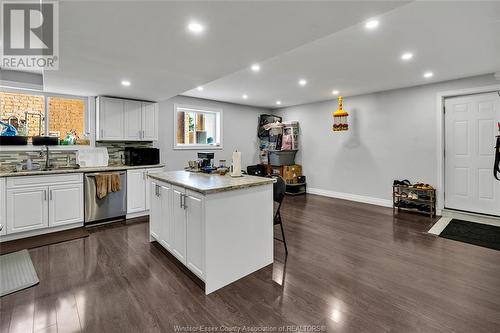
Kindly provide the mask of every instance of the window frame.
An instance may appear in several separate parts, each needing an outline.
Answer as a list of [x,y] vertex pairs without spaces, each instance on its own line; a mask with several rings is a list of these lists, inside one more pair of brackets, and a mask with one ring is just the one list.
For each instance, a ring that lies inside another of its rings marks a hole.
[[[173,149],[176,150],[222,150],[223,148],[223,110],[220,108],[216,108],[203,106],[180,104],[174,104],[173,109]],[[177,116],[180,109],[191,110],[195,112],[206,113],[211,113],[216,115],[216,131],[219,137],[219,145],[203,144],[177,144]],[[219,121],[217,121],[218,117]]]
[[90,128],[91,124],[90,111],[90,99],[88,96],[84,96],[65,94],[46,92],[41,91],[32,89],[12,88],[0,86],[0,92],[19,94],[39,96],[44,96],[44,114],[45,118],[43,135],[48,135],[49,131],[49,124],[50,120],[49,111],[49,98],[53,97],[82,100],[84,103],[84,133],[89,140],[89,145],[74,145],[71,147],[88,147],[92,146],[92,140],[93,140]]

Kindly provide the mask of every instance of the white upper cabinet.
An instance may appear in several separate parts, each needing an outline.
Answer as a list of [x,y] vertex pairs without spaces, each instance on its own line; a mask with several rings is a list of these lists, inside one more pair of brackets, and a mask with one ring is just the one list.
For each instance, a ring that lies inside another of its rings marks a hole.
[[142,140],[142,129],[141,125],[142,121],[142,103],[137,101],[127,101],[124,103],[125,121],[125,138],[128,140]]
[[159,109],[157,103],[142,103],[142,140],[154,141],[158,140],[158,129]]
[[98,131],[96,136],[97,140],[107,140],[111,141],[124,140],[125,136],[124,126],[125,122],[124,104],[124,100],[111,98],[106,98],[99,98],[98,117]]
[[153,141],[158,140],[158,116],[159,112],[157,103],[145,102],[105,97],[98,97],[97,103],[96,116],[97,121],[96,128],[96,141]]

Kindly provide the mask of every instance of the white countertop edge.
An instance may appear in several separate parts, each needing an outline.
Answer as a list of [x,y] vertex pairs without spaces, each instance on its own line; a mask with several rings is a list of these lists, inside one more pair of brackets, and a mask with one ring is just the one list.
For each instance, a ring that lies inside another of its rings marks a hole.
[[[246,175],[243,177],[255,177],[256,181],[254,183],[234,184],[221,185],[217,185],[211,188],[201,188],[187,182],[175,179],[167,174],[172,174],[172,171],[168,172],[169,171],[161,173],[147,175],[151,178],[156,180],[165,182],[177,186],[182,187],[205,195],[210,194],[247,188],[258,186],[270,185],[276,182],[276,179],[263,177],[254,176]],[[198,175],[209,177],[211,176],[216,177],[231,177],[229,176],[210,175],[201,173]],[[187,170],[182,172],[188,172]],[[239,178],[235,178],[236,181]]]

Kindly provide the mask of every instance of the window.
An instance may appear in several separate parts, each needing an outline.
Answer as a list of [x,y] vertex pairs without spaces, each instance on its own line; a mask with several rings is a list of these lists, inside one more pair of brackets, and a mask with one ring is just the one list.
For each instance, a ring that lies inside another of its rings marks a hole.
[[222,148],[222,137],[221,133],[222,115],[222,110],[199,107],[180,105],[174,105],[174,132],[175,148],[179,149],[218,148]]
[[68,143],[70,138],[75,138],[75,144],[89,145],[89,141],[87,128],[89,124],[87,120],[86,113],[87,100],[85,97],[60,95],[43,93],[32,93],[12,91],[0,91],[0,121],[7,123],[13,126],[17,129],[19,135],[31,137],[35,136],[44,135],[57,136],[63,142]]

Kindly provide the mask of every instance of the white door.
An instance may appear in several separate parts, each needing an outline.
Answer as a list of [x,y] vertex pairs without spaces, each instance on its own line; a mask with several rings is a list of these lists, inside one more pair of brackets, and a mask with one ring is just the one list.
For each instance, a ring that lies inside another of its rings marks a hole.
[[150,192],[151,207],[149,219],[150,227],[150,233],[159,243],[161,239],[161,234],[160,225],[161,221],[162,211],[161,199],[158,193],[158,189],[159,185],[155,181],[151,181],[149,188]]
[[170,184],[162,184],[158,186],[158,191],[159,199],[161,207],[160,228],[160,243],[166,248],[171,251],[172,249],[172,235],[173,231],[172,220],[172,188]]
[[31,187],[33,188],[12,189],[7,191],[7,222],[6,220],[8,234],[44,228],[48,227],[48,191],[47,187]]
[[183,206],[183,197],[185,192],[183,188],[172,186],[172,224],[173,228],[172,239],[172,252],[182,263],[186,264],[186,212]]
[[67,224],[82,222],[84,218],[83,207],[83,184],[70,184],[66,185],[55,185],[49,187],[49,227],[57,226]]
[[187,237],[186,246],[187,249],[186,254],[186,262],[189,269],[201,278],[204,278],[204,265],[205,261],[204,256],[205,253],[204,248],[204,226],[203,215],[204,217],[203,208],[203,196],[193,191],[187,191],[187,196],[185,199]]
[[0,178],[0,235],[5,235],[7,231],[6,222],[6,208],[5,210],[6,202],[6,191],[5,178]]
[[158,140],[158,120],[159,112],[157,103],[142,103],[142,140],[150,141],[154,141]]
[[137,141],[142,139],[142,126],[141,124],[142,120],[142,115],[141,102],[135,101],[124,101],[124,112],[125,140],[133,140]]
[[445,100],[445,207],[452,209],[492,215],[500,215],[500,182],[494,179],[493,173],[495,137],[497,133],[497,124],[500,120],[500,96],[496,93],[490,93],[450,98]]
[[133,170],[127,170],[127,213],[129,214],[139,212],[146,210],[146,169],[135,169]]
[[119,99],[107,98],[102,97],[100,100],[99,118],[100,120],[98,138],[101,140],[124,140],[124,101]]

